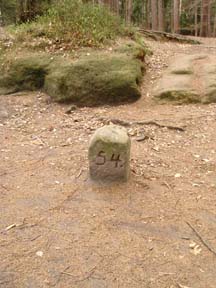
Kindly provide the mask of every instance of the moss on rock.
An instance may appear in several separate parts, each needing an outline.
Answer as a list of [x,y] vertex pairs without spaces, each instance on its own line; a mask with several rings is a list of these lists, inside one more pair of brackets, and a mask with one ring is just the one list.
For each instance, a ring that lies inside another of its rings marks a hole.
[[140,63],[136,60],[133,60],[121,55],[109,56],[99,55],[100,57],[91,58],[83,60],[79,60],[75,63],[66,67],[59,67],[50,72],[45,81],[45,90],[56,102],[72,102],[82,106],[92,106],[104,104],[110,104],[136,101],[140,97],[139,84],[142,76]]
[[1,69],[0,84],[0,94],[6,94],[26,90],[31,90],[44,89],[51,97],[54,101],[61,102],[71,102],[81,106],[94,106],[108,104],[116,104],[132,102],[138,99],[141,95],[139,88],[139,84],[142,77],[143,67],[143,63],[130,52],[126,53],[114,52],[110,53],[104,52],[97,52],[93,51],[90,56],[81,56],[79,60],[74,61],[57,56],[53,58],[50,54],[42,53],[34,53],[22,56],[10,58],[7,54]]
[[115,49],[116,52],[119,53],[125,54],[128,56],[133,58],[134,59],[138,59],[143,62],[145,61],[145,57],[148,55],[152,56],[151,55],[153,54],[151,50],[147,47],[142,38],[136,38],[135,41],[129,40]]
[[44,85],[45,78],[49,70],[50,63],[52,62],[51,57],[47,55],[36,54],[32,54],[25,57],[19,57],[12,61],[6,62],[2,70],[2,75],[0,78],[0,91],[4,91],[8,93],[11,93],[26,90],[34,90],[41,89]]
[[216,88],[211,87],[210,90],[209,88],[203,99],[202,103],[205,104],[216,103]]
[[177,104],[187,104],[198,103],[200,102],[200,98],[198,94],[193,91],[179,90],[168,90],[164,92],[163,92],[158,96],[158,100],[165,101],[165,102],[170,101],[174,102]]

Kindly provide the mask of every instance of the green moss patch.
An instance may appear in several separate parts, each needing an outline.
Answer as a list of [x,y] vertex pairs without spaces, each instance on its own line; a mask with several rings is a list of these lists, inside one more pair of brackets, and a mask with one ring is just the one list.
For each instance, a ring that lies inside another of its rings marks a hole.
[[11,93],[26,90],[31,90],[43,89],[49,94],[54,101],[61,102],[71,102],[81,106],[94,106],[108,104],[116,104],[132,102],[138,99],[141,95],[139,88],[143,70],[143,64],[141,60],[135,58],[132,52],[124,53],[116,52],[112,53],[98,52],[92,52],[90,56],[83,56],[79,59],[75,61],[58,56],[53,57],[47,53],[35,53],[25,56],[20,56],[15,59],[10,60],[11,58],[7,56],[4,60],[1,71],[0,84],[0,93]]
[[45,86],[45,91],[55,100],[59,102],[72,102],[82,106],[93,106],[97,105],[130,102],[137,100],[140,97],[139,84],[142,75],[140,61],[129,59],[126,57],[119,55],[107,56],[82,60],[80,60],[73,64],[66,67],[55,69],[46,77]]
[[208,91],[205,95],[203,101],[204,104],[216,103],[216,89],[212,89]]
[[48,72],[51,61],[49,57],[42,55],[38,54],[29,56],[18,58],[12,62],[6,63],[6,67],[3,68],[2,75],[0,78],[0,84],[1,90],[11,92],[16,92],[24,90],[36,90],[42,88],[44,85],[45,78]]
[[176,90],[167,90],[167,91],[160,94],[157,98],[159,100],[166,101],[164,102],[170,101],[174,102],[177,104],[182,104],[199,103],[200,101],[200,97],[194,91]]

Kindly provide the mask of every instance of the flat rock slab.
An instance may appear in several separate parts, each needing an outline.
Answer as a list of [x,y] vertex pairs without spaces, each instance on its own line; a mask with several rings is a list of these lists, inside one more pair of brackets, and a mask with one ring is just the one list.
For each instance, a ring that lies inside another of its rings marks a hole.
[[105,181],[127,181],[129,176],[130,167],[130,152],[131,142],[126,129],[122,127],[114,125],[107,125],[97,130],[93,136],[90,143],[89,152],[89,166],[91,179],[96,180]]
[[216,102],[216,57],[204,54],[205,55],[179,55],[173,59],[172,63],[162,77],[158,82],[153,92],[155,99],[159,100],[163,102],[172,101],[179,104],[188,103],[209,103]]

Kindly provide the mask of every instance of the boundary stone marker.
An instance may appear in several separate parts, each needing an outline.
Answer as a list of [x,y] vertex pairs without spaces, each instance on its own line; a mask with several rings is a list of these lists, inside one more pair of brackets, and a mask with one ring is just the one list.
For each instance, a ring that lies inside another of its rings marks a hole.
[[91,139],[89,149],[89,162],[90,176],[93,180],[110,181],[127,181],[129,177],[130,167],[130,153],[131,141],[127,133],[126,129],[120,126],[114,125],[107,125],[95,131]]

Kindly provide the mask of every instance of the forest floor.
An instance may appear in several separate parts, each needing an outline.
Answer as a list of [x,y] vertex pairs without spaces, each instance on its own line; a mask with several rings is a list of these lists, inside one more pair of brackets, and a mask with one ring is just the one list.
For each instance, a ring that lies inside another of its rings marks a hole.
[[[0,97],[0,260],[0,287],[9,288],[37,288],[41,287],[74,288],[114,288],[119,287],[136,288],[216,288],[216,282],[216,164],[216,104],[206,105],[186,105],[156,104],[152,98],[152,92],[157,82],[174,58],[179,57],[180,64],[182,55],[204,53],[214,55],[216,64],[216,40],[205,39],[202,45],[185,45],[173,43],[147,41],[154,51],[154,57],[147,59],[148,67],[142,89],[143,95],[141,99],[133,104],[114,107],[86,108],[79,108],[69,114],[65,113],[70,106],[50,103],[49,98],[42,93],[22,93]],[[129,183],[100,186],[89,181],[87,155],[89,140],[94,131],[112,118],[130,121],[140,120],[149,121],[151,125],[131,125],[128,130],[132,140],[131,175]],[[168,127],[160,127],[151,122],[155,122]]]

